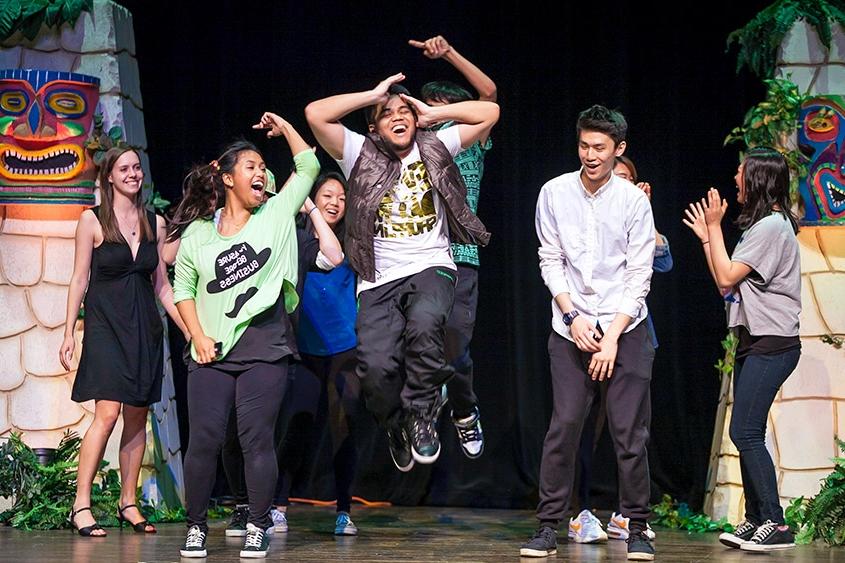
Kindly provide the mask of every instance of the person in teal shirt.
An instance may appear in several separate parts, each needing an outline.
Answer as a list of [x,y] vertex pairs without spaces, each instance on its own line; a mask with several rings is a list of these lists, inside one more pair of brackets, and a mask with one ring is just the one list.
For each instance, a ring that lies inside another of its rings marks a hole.
[[273,113],[265,113],[253,128],[267,130],[267,137],[284,136],[294,154],[295,174],[278,196],[267,199],[265,193],[267,177],[264,159],[254,145],[245,141],[234,142],[215,162],[194,168],[186,179],[185,193],[196,193],[204,187],[211,198],[225,193],[225,202],[217,225],[208,214],[209,206],[183,200],[174,214],[172,230],[184,228],[175,266],[174,299],[191,335],[188,389],[190,440],[184,463],[188,532],[180,553],[184,557],[206,557],[207,509],[216,475],[216,457],[223,442],[230,411],[234,404],[244,460],[249,509],[247,532],[241,557],[263,557],[269,548],[268,528],[272,527],[270,508],[278,471],[272,430],[285,392],[288,358],[294,351],[285,316],[299,303],[296,291],[298,253],[294,220],[319,172],[319,162],[309,146],[289,123]]

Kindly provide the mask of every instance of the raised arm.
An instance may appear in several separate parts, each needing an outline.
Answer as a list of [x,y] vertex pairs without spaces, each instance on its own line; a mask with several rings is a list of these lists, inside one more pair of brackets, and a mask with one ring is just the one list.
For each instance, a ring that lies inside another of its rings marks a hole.
[[285,211],[293,215],[300,209],[306,198],[314,181],[319,173],[320,167],[319,162],[312,149],[290,123],[274,113],[265,112],[257,124],[252,128],[261,129],[267,129],[267,137],[271,138],[283,136],[287,141],[294,156],[295,171],[284,187],[274,199],[274,205],[281,205]]
[[415,107],[418,117],[417,127],[425,128],[437,123],[448,121],[455,121],[460,135],[462,148],[466,149],[476,142],[485,140],[489,135],[490,131],[499,118],[499,107],[496,103],[487,101],[467,101],[437,106],[430,106],[419,100],[407,95],[402,94],[401,97],[408,103]]
[[478,67],[463,56],[443,37],[438,35],[425,41],[409,40],[409,45],[423,50],[423,55],[431,59],[443,59],[450,63],[470,84],[478,92],[480,100],[495,102],[497,98],[497,88],[493,80]]
[[344,138],[344,128],[340,121],[345,116],[357,110],[384,102],[388,99],[388,91],[391,85],[402,81],[406,77],[401,73],[397,73],[380,82],[376,87],[371,90],[337,95],[312,102],[305,109],[305,115],[311,129],[320,145],[335,159],[339,160],[343,158]]
[[344,258],[340,242],[332,229],[328,224],[320,211],[310,198],[306,198],[306,200],[302,207],[301,211],[310,217],[314,229],[314,233],[319,242],[319,251],[325,259],[321,260],[318,254],[316,265],[323,270],[329,270],[339,265],[343,262]]
[[95,235],[97,224],[97,219],[92,210],[85,210],[81,215],[78,222],[75,235],[75,244],[74,265],[67,296],[65,329],[63,342],[59,350],[60,361],[65,369],[71,370],[70,364],[75,346],[74,331],[81,304],[88,286],[90,269],[95,239]]

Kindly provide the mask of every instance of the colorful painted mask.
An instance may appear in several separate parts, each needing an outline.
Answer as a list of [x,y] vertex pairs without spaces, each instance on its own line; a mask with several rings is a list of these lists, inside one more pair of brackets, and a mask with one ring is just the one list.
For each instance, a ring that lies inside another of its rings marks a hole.
[[99,96],[99,79],[88,75],[59,71],[24,69],[0,70],[0,204],[53,203],[93,205],[96,168],[85,151],[84,144],[90,133]]
[[803,104],[799,115],[801,125],[798,135],[799,149],[810,159],[807,176],[800,179],[799,188],[805,207],[805,215],[801,223],[811,225],[845,224],[845,99],[841,96],[821,96],[808,99]]

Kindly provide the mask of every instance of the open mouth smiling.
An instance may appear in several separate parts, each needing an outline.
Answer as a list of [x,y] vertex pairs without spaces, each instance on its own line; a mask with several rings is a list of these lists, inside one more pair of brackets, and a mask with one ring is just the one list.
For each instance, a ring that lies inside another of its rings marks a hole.
[[39,150],[27,150],[20,147],[5,144],[0,146],[0,174],[12,180],[29,181],[36,180],[64,180],[74,177],[83,166],[84,160],[81,148],[75,145],[61,145]]

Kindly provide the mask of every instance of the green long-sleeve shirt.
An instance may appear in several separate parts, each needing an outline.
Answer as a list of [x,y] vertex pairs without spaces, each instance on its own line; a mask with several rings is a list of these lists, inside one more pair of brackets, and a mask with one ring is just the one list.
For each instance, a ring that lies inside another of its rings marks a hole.
[[[223,344],[219,359],[225,357],[239,339],[253,318],[276,303],[283,290],[287,313],[293,312],[298,302],[296,291],[298,255],[294,220],[321,168],[312,150],[306,150],[294,156],[296,174],[282,191],[256,210],[236,235],[223,237],[211,220],[195,220],[183,233],[175,265],[174,302],[194,299],[201,327],[208,337]],[[192,355],[196,361],[196,353],[192,345]]]

